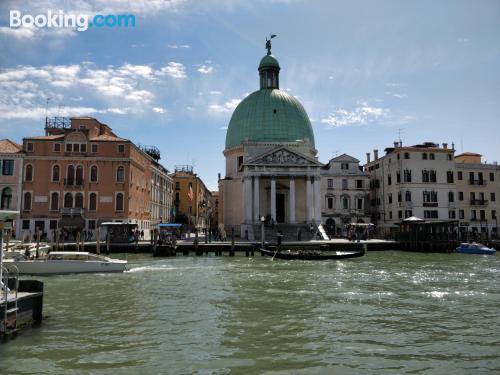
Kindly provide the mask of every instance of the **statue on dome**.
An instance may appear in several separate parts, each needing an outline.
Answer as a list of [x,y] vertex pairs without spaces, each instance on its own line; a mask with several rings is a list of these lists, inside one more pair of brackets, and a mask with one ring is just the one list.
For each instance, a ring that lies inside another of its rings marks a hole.
[[265,49],[266,48],[268,52],[267,51],[267,55],[271,55],[271,39],[277,36],[278,35],[272,34],[271,34],[269,39],[268,40],[266,36],[266,45]]

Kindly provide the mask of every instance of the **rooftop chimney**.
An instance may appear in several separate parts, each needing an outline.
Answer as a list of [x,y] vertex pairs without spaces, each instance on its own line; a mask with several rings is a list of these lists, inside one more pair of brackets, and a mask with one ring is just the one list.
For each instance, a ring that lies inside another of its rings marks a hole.
[[370,155],[371,155],[369,152],[367,153],[366,154],[367,163],[370,163]]
[[443,149],[447,149],[448,148],[448,144],[446,143],[441,144],[443,145]]
[[399,142],[398,141],[394,141],[394,148],[400,147],[399,146]]
[[374,160],[378,160],[378,149],[375,149],[374,152]]

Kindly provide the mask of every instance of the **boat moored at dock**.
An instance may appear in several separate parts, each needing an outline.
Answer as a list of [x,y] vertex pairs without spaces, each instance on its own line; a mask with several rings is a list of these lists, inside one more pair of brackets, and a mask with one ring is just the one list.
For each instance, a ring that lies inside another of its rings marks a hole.
[[20,274],[42,275],[57,274],[80,273],[122,272],[126,271],[127,261],[114,259],[99,255],[86,252],[71,252],[52,252],[43,259],[28,259],[22,255],[12,259],[4,259],[3,265],[9,269],[14,269],[13,265],[17,268]]
[[364,249],[359,250],[347,251],[333,251],[311,250],[304,250],[298,249],[296,250],[272,248],[267,249],[259,248],[261,254],[270,256],[274,258],[289,260],[337,260],[351,258],[361,257],[365,255]]

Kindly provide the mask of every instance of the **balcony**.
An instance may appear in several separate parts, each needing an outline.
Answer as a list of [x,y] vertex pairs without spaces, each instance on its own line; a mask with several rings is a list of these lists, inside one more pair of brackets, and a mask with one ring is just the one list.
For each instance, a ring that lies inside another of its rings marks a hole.
[[80,217],[84,215],[85,211],[85,209],[81,208],[61,208],[61,213],[63,216],[67,216],[76,217],[74,216]]
[[486,180],[469,180],[469,185],[484,186],[486,185]]
[[488,204],[488,200],[480,199],[472,199],[474,200],[470,200],[470,205],[475,206],[483,206]]

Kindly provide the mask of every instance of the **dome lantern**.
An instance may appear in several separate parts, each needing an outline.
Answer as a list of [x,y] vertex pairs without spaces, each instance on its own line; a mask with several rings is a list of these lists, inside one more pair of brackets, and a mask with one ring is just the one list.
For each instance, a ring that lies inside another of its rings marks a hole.
[[271,53],[271,39],[277,35],[271,35],[269,40],[266,37],[266,43],[267,55],[262,58],[260,62],[258,70],[260,79],[260,89],[279,89],[279,74],[280,68],[279,64],[277,60]]

